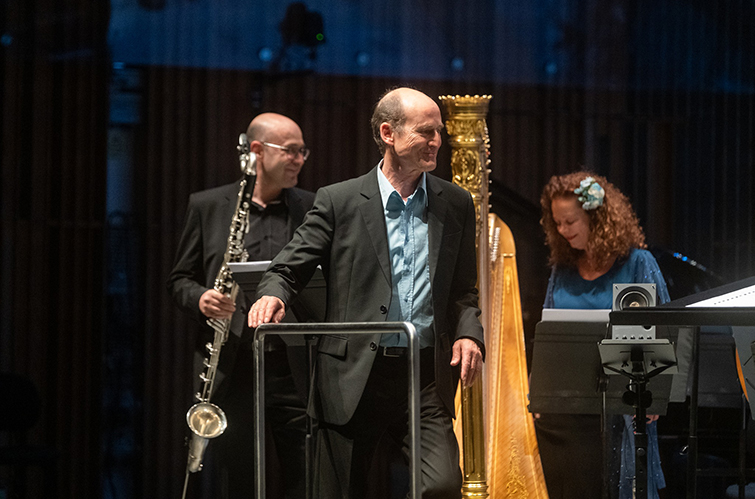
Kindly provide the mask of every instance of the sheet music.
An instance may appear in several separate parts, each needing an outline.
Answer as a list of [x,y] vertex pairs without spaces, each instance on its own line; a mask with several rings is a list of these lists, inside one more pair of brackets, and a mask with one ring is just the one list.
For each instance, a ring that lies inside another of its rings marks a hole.
[[755,285],[754,285],[743,288],[698,302],[687,305],[689,307],[755,307]]
[[264,260],[262,261],[240,262],[230,262],[229,267],[232,272],[263,272],[267,269],[271,262],[271,260]]
[[554,309],[544,308],[542,311],[542,321],[573,322],[599,322],[608,323],[611,310],[607,309]]

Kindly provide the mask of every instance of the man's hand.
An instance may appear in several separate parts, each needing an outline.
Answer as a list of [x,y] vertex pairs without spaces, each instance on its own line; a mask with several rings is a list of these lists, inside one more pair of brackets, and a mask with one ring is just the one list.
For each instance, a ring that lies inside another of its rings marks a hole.
[[263,296],[253,304],[248,315],[248,324],[251,328],[255,328],[261,324],[266,323],[279,323],[285,316],[285,306],[281,299],[274,296]]
[[455,366],[461,364],[461,380],[464,387],[470,387],[482,370],[482,354],[480,348],[474,340],[467,338],[460,338],[453,343],[453,356],[450,365]]
[[230,318],[236,309],[235,304],[231,298],[211,288],[204,292],[199,299],[199,309],[206,317],[218,319]]

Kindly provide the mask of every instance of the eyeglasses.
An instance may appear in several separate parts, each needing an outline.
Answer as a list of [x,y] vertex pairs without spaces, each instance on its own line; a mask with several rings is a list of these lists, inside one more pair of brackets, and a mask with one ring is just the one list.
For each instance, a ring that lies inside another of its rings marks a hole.
[[297,155],[301,154],[303,160],[306,161],[309,156],[311,151],[307,147],[298,148],[294,148],[266,142],[260,142],[266,146],[271,147],[282,150],[290,159],[294,159]]

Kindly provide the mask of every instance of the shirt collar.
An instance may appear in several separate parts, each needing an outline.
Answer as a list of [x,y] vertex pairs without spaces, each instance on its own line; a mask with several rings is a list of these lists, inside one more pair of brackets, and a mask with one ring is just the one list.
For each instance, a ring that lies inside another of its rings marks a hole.
[[[380,191],[382,204],[385,211],[389,199],[392,193],[395,192],[400,196],[382,171],[383,162],[381,159],[377,169],[378,182]],[[410,197],[412,197],[416,194],[418,190],[422,189],[423,194],[427,192],[426,185],[426,173],[422,171],[417,187],[414,192]],[[423,195],[423,205],[427,207],[427,196]]]
[[255,202],[251,200],[251,205],[258,209],[259,211],[263,211],[269,207],[277,206],[282,204],[284,207],[288,208],[289,202],[288,197],[289,189],[284,188],[278,198],[267,203],[267,207],[264,208]]

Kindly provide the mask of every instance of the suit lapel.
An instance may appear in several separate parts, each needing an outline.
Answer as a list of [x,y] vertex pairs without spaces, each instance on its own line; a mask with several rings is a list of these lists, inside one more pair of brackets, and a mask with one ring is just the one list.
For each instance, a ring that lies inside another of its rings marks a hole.
[[289,240],[292,238],[295,231],[301,223],[306,213],[306,211],[301,201],[301,197],[292,189],[287,189],[284,191],[286,198],[287,208],[288,212],[287,223],[288,236]]
[[390,261],[384,212],[377,179],[377,173],[375,168],[363,177],[361,193],[364,199],[359,206],[359,210],[363,220],[381,269],[388,283],[392,282]]
[[241,179],[237,182],[229,186],[225,193],[226,200],[225,209],[225,215],[224,219],[227,220],[224,224],[224,229],[229,229],[233,217],[235,213],[236,205],[238,198],[238,193],[240,189],[240,185]]
[[432,175],[427,174],[428,200],[428,233],[430,276],[430,283],[434,282],[435,273],[437,269],[441,243],[443,236],[448,205],[447,201],[442,196],[442,187]]

